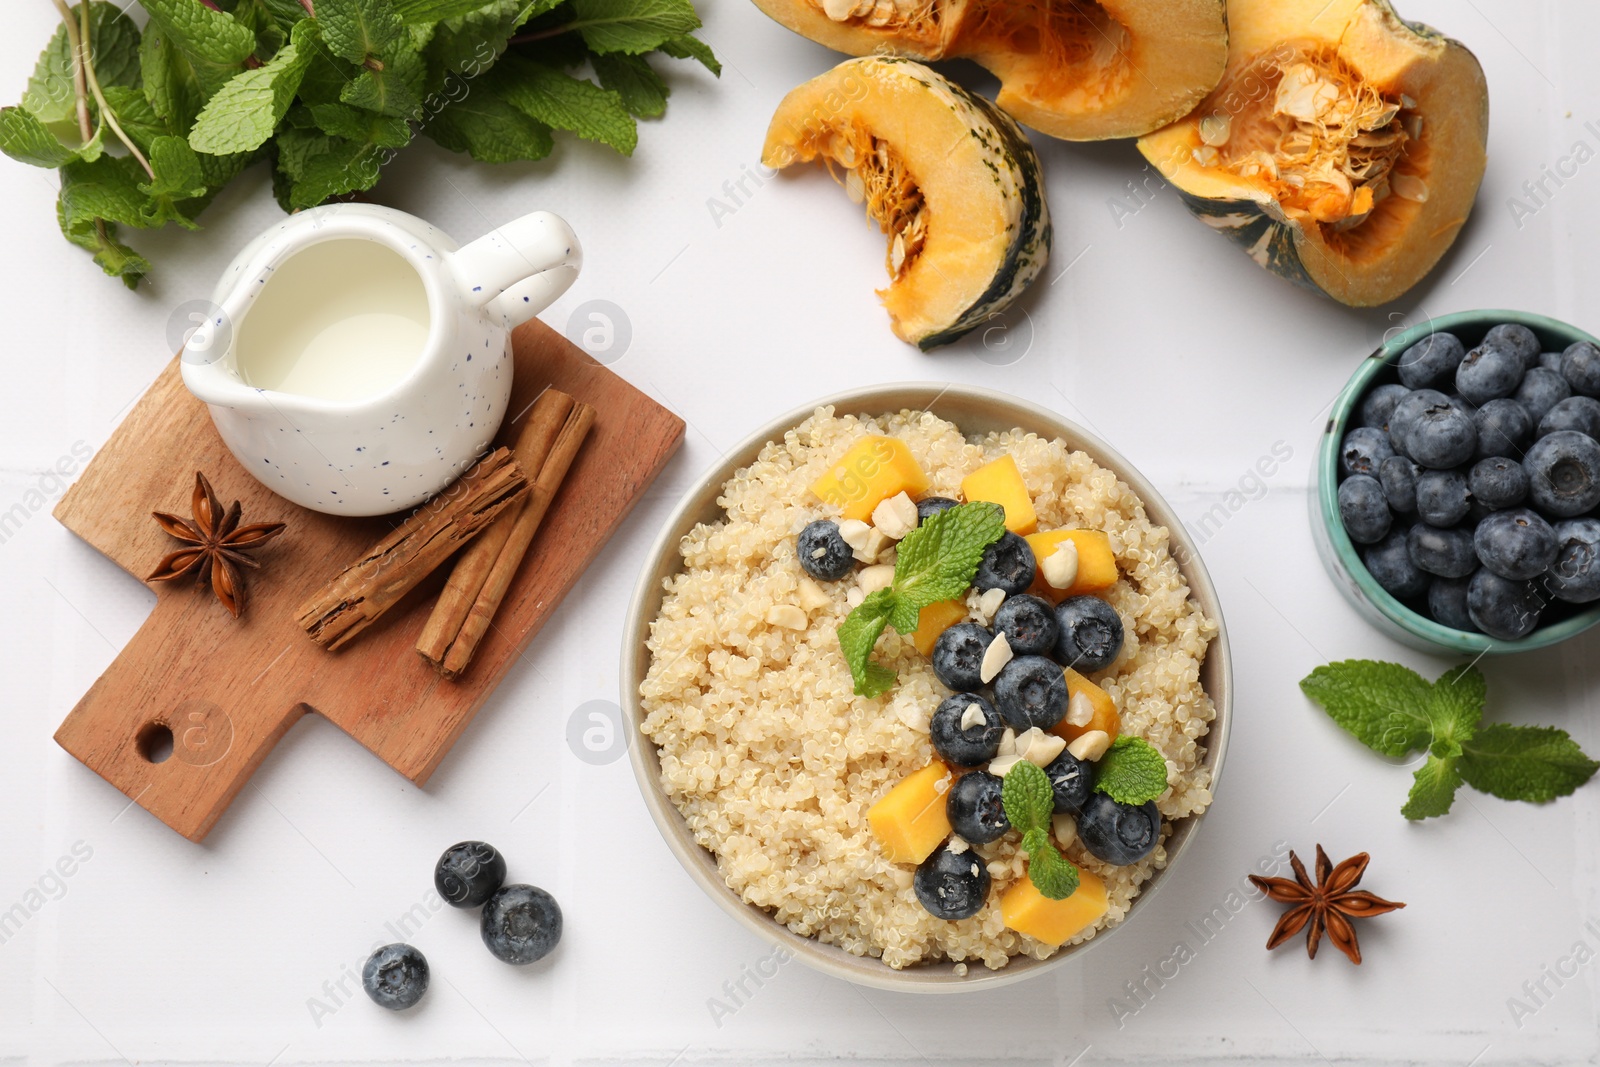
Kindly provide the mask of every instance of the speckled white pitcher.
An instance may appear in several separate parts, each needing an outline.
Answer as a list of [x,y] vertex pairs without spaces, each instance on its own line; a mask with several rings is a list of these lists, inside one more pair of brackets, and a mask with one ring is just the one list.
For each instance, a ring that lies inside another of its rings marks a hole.
[[398,210],[363,204],[339,204],[296,213],[248,243],[219,281],[209,314],[184,344],[181,371],[186,388],[208,405],[217,430],[246,470],[285,498],[316,511],[353,516],[384,514],[415,506],[450,483],[488,447],[506,413],[512,377],[509,330],[548,306],[572,284],[582,264],[579,244],[565,221],[545,211],[526,215],[461,248],[430,224]]

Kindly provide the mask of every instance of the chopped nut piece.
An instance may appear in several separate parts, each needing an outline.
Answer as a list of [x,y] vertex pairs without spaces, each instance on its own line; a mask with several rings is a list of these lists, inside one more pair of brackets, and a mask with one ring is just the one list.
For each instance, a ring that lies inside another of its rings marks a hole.
[[1052,834],[1056,840],[1060,849],[1064,850],[1068,848],[1076,841],[1077,835],[1075,818],[1071,815],[1066,813],[1059,813],[1052,816]]
[[826,606],[831,603],[831,597],[813,581],[808,578],[800,581],[798,589],[798,601],[801,608],[808,612]]
[[963,838],[958,835],[952,835],[947,846],[949,851],[956,854],[960,854],[969,850],[970,846]]
[[1046,733],[1035,728],[1032,732],[1036,734],[1022,753],[1024,759],[1042,768],[1057,758],[1068,743],[1064,738],[1052,733]]
[[1014,754],[998,756],[988,765],[988,772],[1003,779],[1010,769],[1023,760],[1020,756]]
[[895,541],[899,541],[917,526],[917,506],[904,491],[879,503],[872,513],[872,519],[875,527],[887,537]]
[[803,630],[808,627],[809,621],[806,612],[797,606],[786,604],[779,604],[769,609],[765,617],[768,624],[792,630]]
[[886,563],[865,567],[858,575],[858,587],[865,596],[882,589],[886,589],[893,584],[895,567]]
[[1000,671],[1014,656],[1005,633],[1001,633],[989,644],[980,665],[980,680],[986,684],[992,681]]
[[841,537],[855,552],[858,558],[861,551],[867,544],[872,528],[869,524],[863,521],[854,519],[845,519],[838,523],[839,532]]
[[853,587],[846,593],[846,600],[848,605],[852,608],[858,607],[865,600],[865,594],[862,593],[859,587]]
[[1013,729],[1007,727],[1003,731],[997,751],[997,756],[1017,755],[1016,744],[1016,735]]
[[996,588],[983,592],[979,597],[975,612],[985,625],[989,624],[1006,598],[1005,590]]
[[1090,730],[1081,735],[1067,746],[1068,752],[1081,761],[1092,762],[1101,758],[1109,748],[1112,740],[1104,730]]
[[893,546],[894,542],[881,531],[874,527],[869,527],[865,544],[856,550],[854,554],[859,561],[870,564],[877,562],[882,556],[885,550]]
[[1093,721],[1095,710],[1093,701],[1081,690],[1071,695],[1065,717],[1065,721],[1068,725],[1080,727],[1086,726]]
[[963,713],[959,723],[960,729],[964,731],[983,725],[987,722],[987,718],[980,707],[975,702],[967,706]]
[[1041,572],[1045,580],[1052,588],[1065,589],[1071,586],[1077,578],[1079,567],[1079,555],[1076,542],[1069,538],[1062,541],[1053,553],[1043,560],[1040,566]]

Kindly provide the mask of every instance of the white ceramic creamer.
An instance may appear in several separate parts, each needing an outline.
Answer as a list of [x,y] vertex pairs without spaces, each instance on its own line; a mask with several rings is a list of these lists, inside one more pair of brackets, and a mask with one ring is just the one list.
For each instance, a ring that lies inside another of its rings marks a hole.
[[524,216],[459,249],[449,237],[413,215],[373,205],[339,203],[294,214],[247,245],[225,273],[213,296],[211,313],[186,341],[181,367],[184,383],[209,409],[220,435],[244,467],[275,492],[309,509],[351,517],[384,514],[415,506],[453,481],[487,448],[506,414],[513,369],[508,332],[563,294],[582,266],[580,245],[565,221],[545,211]]

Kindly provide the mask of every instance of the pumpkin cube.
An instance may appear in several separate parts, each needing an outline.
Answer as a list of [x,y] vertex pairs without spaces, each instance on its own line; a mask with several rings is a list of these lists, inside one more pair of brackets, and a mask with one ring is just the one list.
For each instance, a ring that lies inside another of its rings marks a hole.
[[1001,505],[1005,511],[1005,523],[1008,531],[1021,535],[1031,534],[1037,528],[1037,516],[1029,493],[1014,458],[1008,454],[977,469],[963,479],[961,485],[962,494],[968,502],[985,501]]
[[834,467],[810,486],[811,491],[828,505],[841,509],[843,518],[870,522],[873,510],[883,501],[903,491],[914,499],[928,489],[929,481],[903,440],[887,436],[870,435],[853,444]]
[[1120,716],[1114,701],[1104,689],[1074,670],[1067,668],[1065,674],[1070,702],[1075,695],[1081,693],[1088,697],[1095,711],[1088,725],[1072,726],[1065,717],[1050,731],[1066,739],[1069,744],[1085,733],[1094,730],[1102,730],[1114,741],[1120,731]]
[[968,613],[964,600],[952,599],[929,604],[920,610],[918,626],[911,636],[912,643],[919,653],[925,656],[931,656],[935,644],[944,631],[964,619]]
[[[896,863],[919,864],[935,851],[953,831],[946,812],[948,784],[951,772],[942,762],[935,760],[926,767],[909,775],[890,790],[868,810],[869,826],[890,860]],[[946,790],[940,790],[936,784],[946,780]]]
[[[1041,568],[1028,592],[1034,595],[1056,602],[1078,595],[1095,595],[1103,592],[1115,584],[1119,573],[1107,534],[1094,530],[1054,530],[1046,532],[1029,534],[1026,538]],[[1078,571],[1076,580],[1067,589],[1056,589],[1043,578],[1041,563],[1066,540],[1073,541],[1078,552]]]
[[1014,883],[1001,895],[1000,906],[1004,925],[1043,943],[1058,947],[1090,926],[1108,911],[1108,896],[1103,880],[1095,873],[1081,869],[1078,889],[1066,899],[1056,900],[1045,897],[1026,876]]

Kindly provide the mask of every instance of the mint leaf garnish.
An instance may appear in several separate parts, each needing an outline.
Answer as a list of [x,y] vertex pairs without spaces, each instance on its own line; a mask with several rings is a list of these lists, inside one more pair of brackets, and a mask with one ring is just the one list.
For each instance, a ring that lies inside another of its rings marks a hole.
[[933,603],[961,596],[971,584],[986,548],[1005,534],[1003,507],[989,502],[972,502],[935,513],[906,535],[898,544],[894,584],[895,592],[918,610]]
[[1027,867],[1029,878],[1042,895],[1050,899],[1062,900],[1074,895],[1080,883],[1080,875],[1076,866],[1062,856],[1044,829],[1036,828],[1023,835],[1022,848],[1028,854]]
[[603,87],[617,93],[630,113],[639,117],[658,117],[665,111],[669,87],[643,56],[615,53],[595,56],[591,64]]
[[1400,756],[1421,748],[1429,751],[1427,762],[1415,772],[1413,787],[1401,813],[1413,821],[1449,812],[1457,789],[1463,783],[1502,799],[1541,802],[1568,795],[1593,777],[1600,764],[1588,757],[1565,731],[1556,728],[1480,723],[1487,697],[1487,681],[1473,664],[1452,668],[1431,684],[1403,666],[1373,661],[1346,661],[1317,668],[1300,683],[1302,689],[1348,731],[1382,755]]
[[1045,771],[1024,759],[1013,765],[1002,780],[1002,802],[1005,813],[1013,828],[1025,835],[1034,830],[1048,830],[1054,806],[1053,790]]
[[838,640],[853,678],[857,695],[872,697],[880,695],[894,686],[895,676],[893,671],[871,662],[871,653],[892,612],[894,595],[892,590],[884,589],[870,594],[845,620],[838,628]]
[[320,0],[315,4],[316,22],[321,24],[323,41],[333,53],[350,62],[360,63],[368,57],[382,53],[402,32],[400,16],[388,0]]
[[583,139],[603,142],[627,157],[637,145],[637,126],[619,94],[587,80],[574,77],[553,67],[508,56],[497,65],[492,76],[494,89],[509,103],[534,119],[553,128],[571,131]]
[[57,168],[79,157],[79,152],[65,145],[30,112],[20,107],[7,107],[0,110],[0,150],[12,158],[38,167]]
[[991,503],[961,504],[933,515],[899,541],[894,581],[889,589],[876,591],[853,610],[839,629],[840,642],[853,676],[857,695],[876,697],[894,685],[894,673],[870,663],[870,651],[886,625],[906,634],[916,630],[922,607],[961,595],[972,582],[985,548],[1004,533],[1003,509]]
[[554,143],[550,127],[535,120],[491,93],[475,92],[434,116],[422,130],[425,134],[446,149],[470,154],[476,160],[492,163],[542,159],[552,151]]
[[572,0],[576,18],[572,25],[582,36],[586,44],[596,53],[624,52],[630,54],[639,54],[659,48],[665,43],[699,28],[701,23],[690,0]]
[[142,5],[149,15],[151,26],[158,30],[167,45],[175,48],[198,86],[202,101],[217,91],[235,74],[240,71],[257,46],[255,35],[249,28],[226,13],[207,6],[198,0],[142,0]]
[[1428,712],[1431,685],[1418,674],[1398,664],[1377,661],[1347,660],[1319,667],[1299,683],[1303,692],[1325,709],[1335,722],[1375,752],[1397,758],[1427,746],[1432,737],[1432,722]]
[[1415,772],[1413,786],[1401,813],[1406,819],[1415,820],[1446,814],[1450,809],[1457,789],[1462,782],[1455,757],[1444,758],[1431,754],[1424,765]]
[[1495,724],[1484,728],[1465,744],[1458,764],[1461,777],[1474,788],[1503,799],[1542,802],[1570,794],[1592,778],[1600,764],[1586,756],[1566,732],[1557,728]]
[[306,19],[296,24],[289,44],[278,51],[271,61],[257,68],[237,74],[221,87],[202,109],[188,138],[190,146],[197,152],[216,154],[253,151],[267,141],[285,114],[298,89],[316,44],[317,20]]
[[1095,790],[1106,794],[1119,803],[1140,805],[1158,798],[1168,787],[1166,761],[1159,751],[1143,738],[1124,734],[1117,737],[1096,766]]

